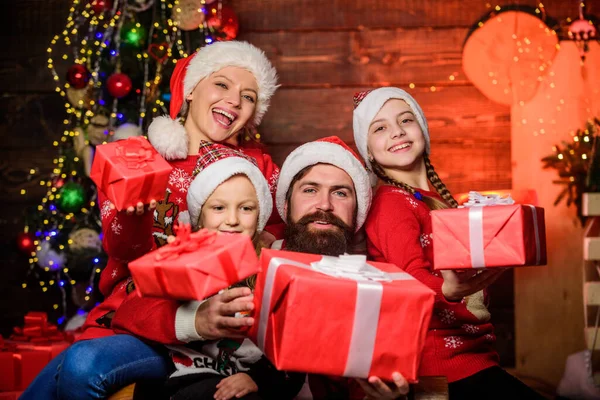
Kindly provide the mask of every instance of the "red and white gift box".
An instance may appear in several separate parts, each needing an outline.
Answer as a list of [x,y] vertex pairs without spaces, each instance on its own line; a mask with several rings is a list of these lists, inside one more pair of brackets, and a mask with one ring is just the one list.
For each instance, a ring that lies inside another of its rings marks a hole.
[[488,205],[475,204],[464,208],[434,210],[431,214],[432,222],[434,265],[435,270],[542,265],[546,265],[546,243],[544,209],[530,205],[510,204],[495,205],[492,200]]
[[177,236],[175,241],[143,256],[128,265],[135,284],[136,289],[140,295],[161,297],[179,300],[202,300],[258,272],[259,268],[258,260],[254,246],[250,238],[246,235],[223,235],[203,230],[191,234],[189,225],[177,226]]
[[90,174],[91,179],[116,207],[120,211],[141,202],[148,204],[152,200],[159,200],[163,198],[168,182],[169,175],[172,168],[168,162],[164,160],[149,142],[144,137],[133,137],[111,143],[97,146]]
[[255,309],[255,323],[248,334],[272,363],[280,370],[295,371],[340,376],[365,378],[371,376],[378,376],[386,380],[392,380],[392,372],[398,371],[411,382],[415,382],[434,301],[434,292],[392,264],[365,262],[364,256],[349,256],[331,257],[292,252],[263,249],[261,256],[261,272],[258,277],[254,293]]

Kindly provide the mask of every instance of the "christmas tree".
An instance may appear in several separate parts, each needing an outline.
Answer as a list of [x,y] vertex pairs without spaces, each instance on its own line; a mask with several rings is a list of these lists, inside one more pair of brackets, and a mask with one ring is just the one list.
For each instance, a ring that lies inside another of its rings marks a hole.
[[596,118],[586,122],[586,127],[571,134],[572,141],[553,146],[553,154],[543,158],[544,168],[553,168],[557,170],[559,178],[552,183],[566,186],[556,198],[554,205],[558,204],[565,198],[568,206],[574,204],[582,225],[586,222],[586,218],[582,215],[582,206],[583,192],[600,192],[600,152],[598,148],[600,144],[598,136],[600,132],[600,120]]
[[59,291],[62,302],[38,306],[41,311],[55,311],[50,313],[59,324],[63,324],[68,316],[91,308],[101,299],[94,287],[106,262],[101,243],[101,226],[96,189],[89,177],[95,145],[142,134],[154,116],[168,114],[170,75],[177,60],[216,40],[233,40],[238,34],[238,19],[229,4],[213,0],[74,0],[63,31],[54,36],[48,49],[48,67],[56,84],[57,99],[63,98],[66,112],[61,140],[54,142],[57,152],[51,177],[40,182],[48,191],[37,208],[26,211],[23,231],[18,238],[19,249],[30,255],[28,275],[22,287],[46,292]]

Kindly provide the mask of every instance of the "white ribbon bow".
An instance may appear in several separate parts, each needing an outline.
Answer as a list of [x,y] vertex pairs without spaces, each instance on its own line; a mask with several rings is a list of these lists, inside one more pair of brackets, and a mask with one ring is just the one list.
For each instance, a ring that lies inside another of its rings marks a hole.
[[469,191],[468,201],[464,203],[461,207],[469,208],[470,207],[492,206],[501,205],[511,205],[515,203],[510,194],[503,196],[495,194],[485,195],[475,191]]
[[259,315],[257,338],[257,346],[264,351],[272,299],[273,287],[277,270],[284,264],[311,270],[331,276],[355,280],[357,284],[355,314],[353,320],[351,339],[344,373],[345,377],[368,377],[371,366],[376,340],[376,335],[383,292],[381,281],[410,280],[415,279],[405,272],[393,273],[386,273],[366,263],[366,256],[356,255],[343,255],[338,257],[324,256],[318,262],[312,262],[310,266],[296,261],[278,257],[272,257],[267,268],[264,286],[262,302]]

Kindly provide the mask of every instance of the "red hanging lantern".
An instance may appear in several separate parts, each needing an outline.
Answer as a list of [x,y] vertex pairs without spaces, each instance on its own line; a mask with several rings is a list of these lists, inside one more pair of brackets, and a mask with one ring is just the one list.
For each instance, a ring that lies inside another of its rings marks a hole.
[[229,41],[234,39],[237,37],[239,30],[239,23],[238,18],[232,7],[226,5],[222,5],[220,12],[218,7],[212,6],[209,10],[207,17],[207,22],[208,26],[221,33],[223,35],[217,35],[216,39],[220,41]]
[[79,64],[75,64],[68,69],[67,74],[67,81],[72,87],[76,89],[80,89],[84,88],[87,84],[90,78],[90,74],[87,68],[83,65]]
[[26,254],[30,254],[31,252],[35,251],[36,247],[34,243],[35,239],[34,235],[29,232],[22,232],[17,235],[17,245],[20,251]]
[[96,14],[100,14],[109,9],[112,8],[112,1],[110,0],[94,0],[91,2],[91,6],[93,10]]
[[131,91],[132,87],[132,82],[130,78],[126,74],[120,73],[115,73],[110,76],[107,81],[107,89],[111,96],[118,98],[121,98],[127,95]]

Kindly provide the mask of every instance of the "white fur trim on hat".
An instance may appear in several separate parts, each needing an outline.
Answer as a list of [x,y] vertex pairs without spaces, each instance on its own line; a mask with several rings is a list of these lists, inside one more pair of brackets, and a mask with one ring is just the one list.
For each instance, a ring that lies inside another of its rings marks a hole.
[[425,141],[425,153],[430,154],[430,138],[427,121],[421,108],[414,98],[408,93],[401,89],[393,87],[385,87],[374,90],[367,94],[354,110],[353,117],[353,121],[354,139],[358,150],[365,162],[368,168],[371,169],[368,152],[367,145],[368,130],[371,123],[377,114],[387,101],[391,99],[400,99],[405,101],[414,113],[423,133]]
[[203,169],[198,173],[190,185],[187,194],[187,204],[192,227],[196,229],[198,225],[201,209],[206,201],[219,185],[235,175],[242,174],[248,177],[255,189],[259,204],[259,216],[257,230],[258,232],[262,231],[271,215],[273,206],[272,199],[268,184],[261,172],[252,162],[240,157],[228,157],[214,162]]
[[167,116],[159,116],[154,119],[148,128],[148,138],[150,142],[158,152],[167,160],[184,159],[188,156],[188,149],[189,137],[183,125]]
[[284,211],[287,193],[294,178],[300,171],[306,167],[321,163],[333,165],[343,170],[350,176],[353,181],[355,188],[357,203],[357,214],[355,231],[358,231],[364,223],[371,203],[372,195],[370,181],[367,171],[356,157],[340,145],[323,141],[313,141],[305,144],[299,147],[289,154],[280,170],[280,174],[277,186],[276,199],[276,203],[279,214],[284,221],[288,221]]
[[192,92],[196,86],[202,79],[223,68],[231,66],[243,68],[251,72],[255,77],[258,87],[258,97],[253,121],[255,126],[259,125],[269,106],[270,99],[278,87],[277,81],[278,79],[276,71],[262,50],[247,42],[239,41],[230,41],[226,42],[217,42],[201,48],[189,63],[184,80],[184,98]]

